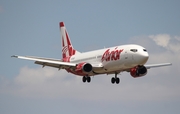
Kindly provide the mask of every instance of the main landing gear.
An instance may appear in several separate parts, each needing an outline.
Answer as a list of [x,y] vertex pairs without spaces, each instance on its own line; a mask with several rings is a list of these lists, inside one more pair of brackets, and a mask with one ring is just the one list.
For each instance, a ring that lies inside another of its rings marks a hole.
[[89,84],[91,81],[91,77],[89,76],[83,76],[82,80],[85,84],[86,80]]
[[[120,82],[120,78],[117,77],[117,73],[115,73],[115,77],[112,77],[111,82],[112,84],[116,84],[114,83],[119,84]],[[90,83],[91,81],[91,77],[89,76],[84,76],[83,75],[82,80],[84,83],[86,82]]]
[[112,77],[111,82],[113,85],[114,83],[119,84],[120,80],[121,79],[117,77],[117,73],[115,73],[115,77]]

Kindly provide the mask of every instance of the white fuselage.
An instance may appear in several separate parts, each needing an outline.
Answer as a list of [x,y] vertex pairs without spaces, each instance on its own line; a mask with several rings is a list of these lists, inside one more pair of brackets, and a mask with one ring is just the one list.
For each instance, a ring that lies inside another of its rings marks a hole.
[[[117,72],[117,73],[128,69],[134,67],[138,65],[144,65],[147,61],[149,57],[147,52],[145,48],[141,46],[132,44],[130,45],[124,45],[107,48],[93,51],[87,52],[82,53],[74,55],[71,57],[69,62],[74,63],[78,63],[85,62],[99,66],[103,66],[103,69],[99,69],[95,71],[95,73],[100,74],[104,74],[104,73],[108,74],[112,72],[112,73]],[[90,75],[94,75],[93,73]]]

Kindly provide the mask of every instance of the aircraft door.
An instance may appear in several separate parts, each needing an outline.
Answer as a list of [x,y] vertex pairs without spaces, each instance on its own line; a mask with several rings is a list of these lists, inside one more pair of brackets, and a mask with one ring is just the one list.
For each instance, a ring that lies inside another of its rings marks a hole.
[[125,60],[128,60],[128,53],[126,49],[125,52]]
[[129,66],[129,64],[132,64],[133,60],[133,56],[129,50],[125,50],[125,57],[124,55],[125,59],[125,66]]

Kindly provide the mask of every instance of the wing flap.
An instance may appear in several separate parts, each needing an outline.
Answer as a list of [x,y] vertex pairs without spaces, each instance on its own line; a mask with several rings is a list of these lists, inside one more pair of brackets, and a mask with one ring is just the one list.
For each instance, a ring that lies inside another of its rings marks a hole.
[[43,67],[47,66],[56,68],[61,69],[67,68],[65,66],[56,64],[48,63],[36,61],[34,63],[39,65],[43,65],[41,66]]

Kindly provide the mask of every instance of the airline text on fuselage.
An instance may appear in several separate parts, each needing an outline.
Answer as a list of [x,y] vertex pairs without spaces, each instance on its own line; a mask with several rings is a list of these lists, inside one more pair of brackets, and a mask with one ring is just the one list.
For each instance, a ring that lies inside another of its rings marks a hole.
[[111,49],[107,49],[104,53],[101,59],[102,63],[104,61],[108,62],[106,61],[115,61],[120,59],[120,55],[123,50],[124,49],[119,49],[118,51],[117,47],[112,51],[109,50]]

